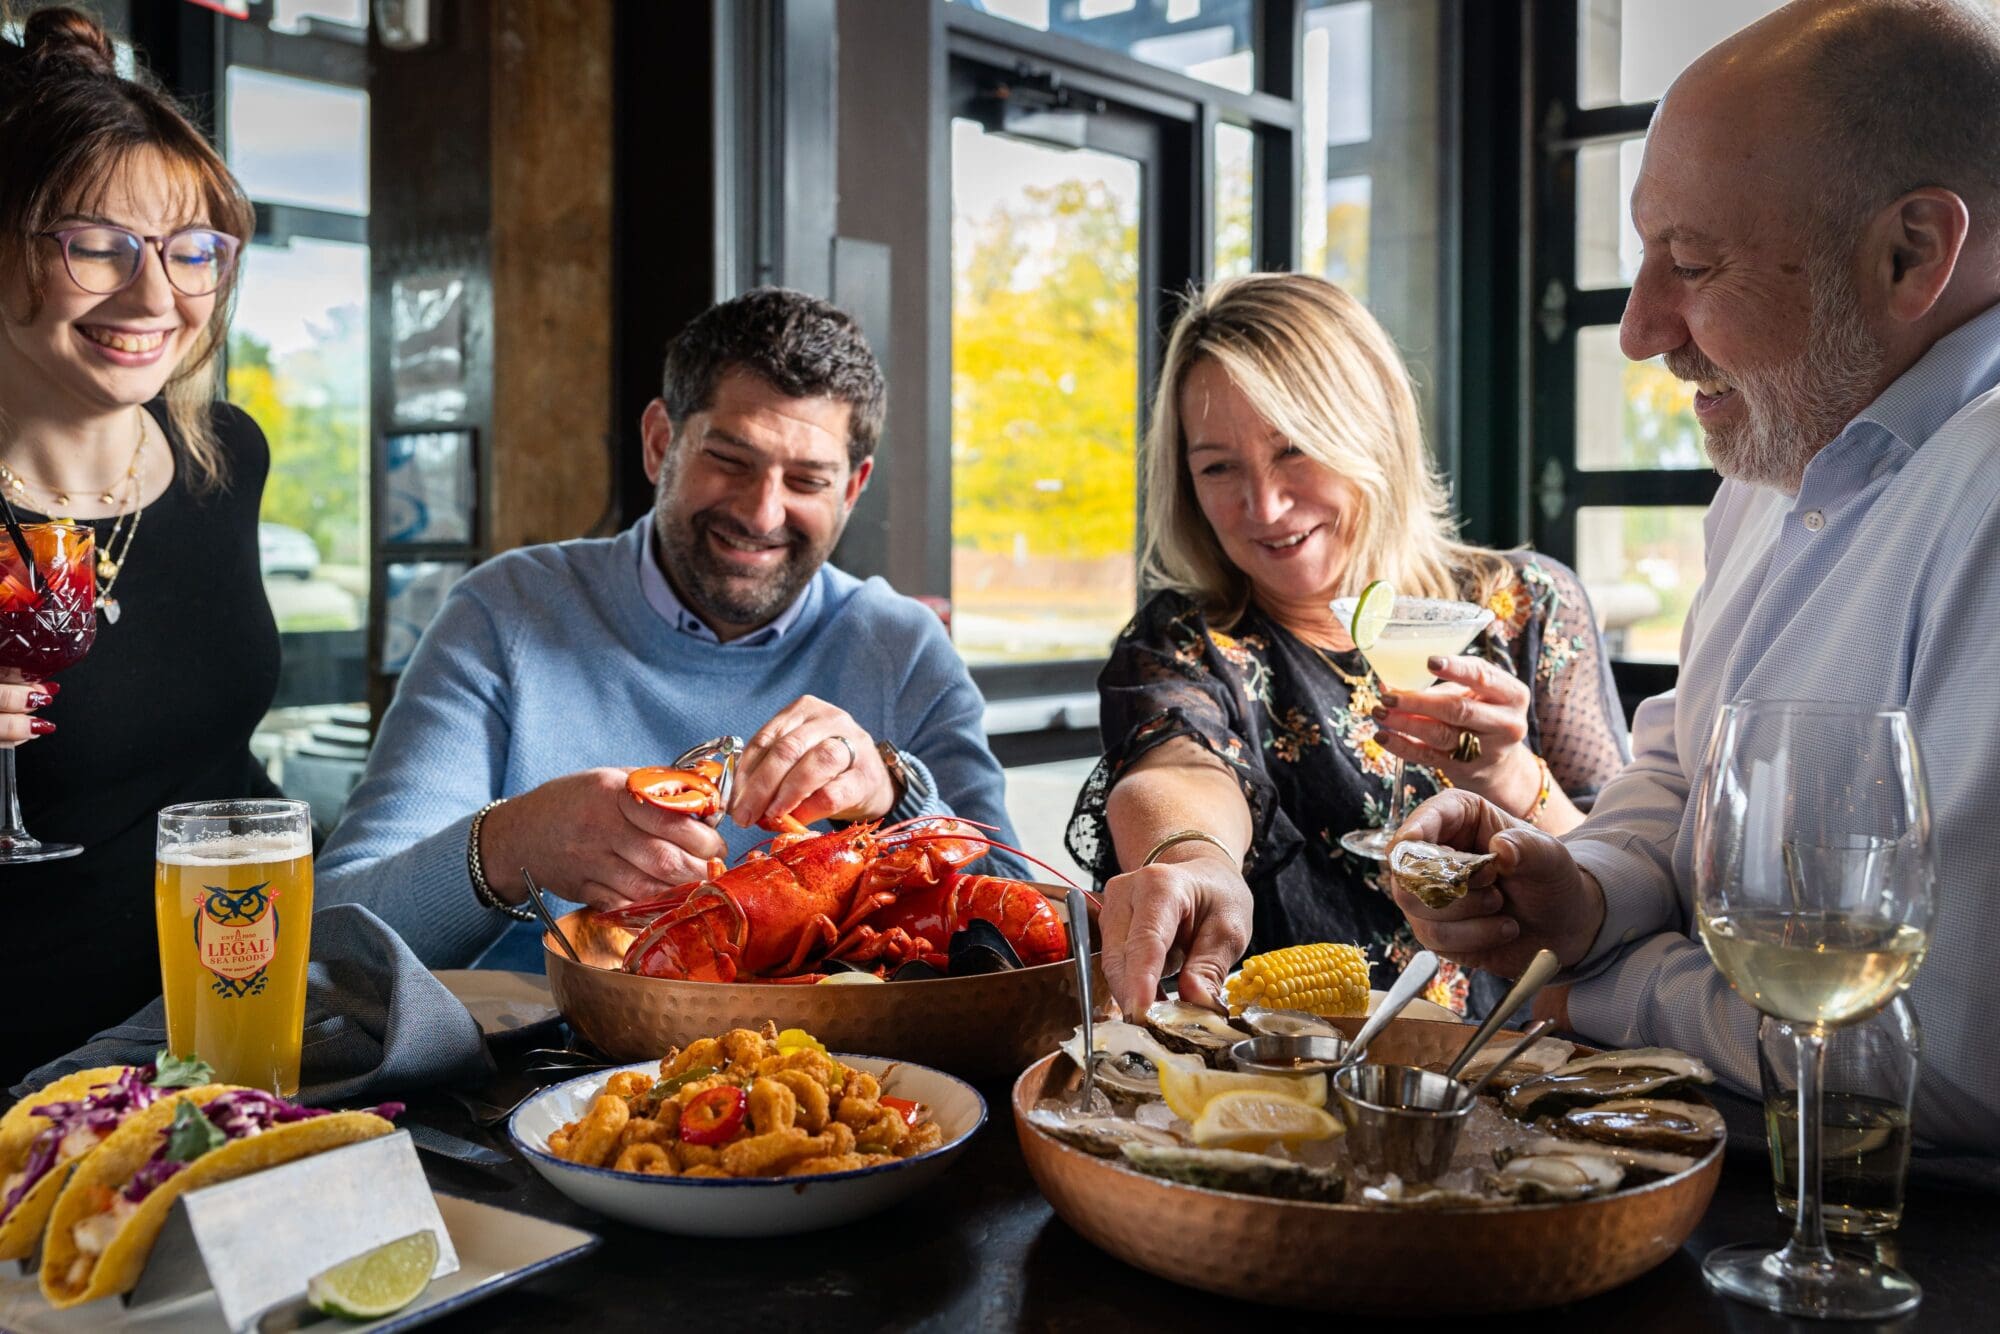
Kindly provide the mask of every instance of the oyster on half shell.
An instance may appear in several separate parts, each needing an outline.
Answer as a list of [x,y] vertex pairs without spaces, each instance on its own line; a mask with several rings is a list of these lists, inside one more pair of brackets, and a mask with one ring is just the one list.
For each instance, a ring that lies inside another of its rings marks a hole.
[[1691,1084],[1713,1083],[1714,1073],[1698,1059],[1670,1049],[1644,1048],[1625,1051],[1606,1052],[1573,1060],[1547,1074],[1512,1086],[1501,1098],[1507,1111],[1523,1118],[1554,1108],[1640,1097]]
[[1335,1168],[1316,1167],[1285,1159],[1235,1150],[1163,1147],[1148,1143],[1127,1143],[1121,1151],[1127,1163],[1142,1173],[1203,1188],[1286,1199],[1328,1202],[1340,1202],[1345,1192],[1344,1175]]
[[1219,1053],[1250,1035],[1212,1011],[1180,1001],[1160,1001],[1148,1006],[1143,1016],[1147,1028],[1171,1050],[1201,1054]]
[[1326,1036],[1346,1041],[1347,1035],[1326,1018],[1301,1010],[1275,1009],[1252,1005],[1245,1008],[1238,1021],[1256,1036]]
[[1120,1116],[1086,1113],[1044,1104],[1029,1111],[1026,1118],[1030,1125],[1064,1143],[1101,1157],[1117,1158],[1125,1145],[1140,1145],[1158,1148],[1175,1148],[1185,1143],[1180,1137],[1165,1129]]
[[1617,1188],[1624,1176],[1624,1167],[1607,1156],[1585,1153],[1544,1154],[1524,1153],[1509,1157],[1486,1181],[1489,1187],[1500,1194],[1523,1203],[1563,1202],[1607,1193]]
[[[1553,1038],[1540,1038],[1511,1060],[1494,1078],[1501,1087],[1552,1072],[1572,1059],[1575,1049],[1573,1043]],[[1496,1040],[1474,1055],[1461,1071],[1459,1077],[1464,1082],[1475,1083],[1507,1055],[1510,1044],[1504,1040]]]
[[1474,872],[1494,859],[1493,854],[1474,854],[1419,840],[1405,840],[1394,845],[1389,852],[1388,866],[1394,882],[1430,907],[1441,910],[1466,895]]
[[1727,1133],[1722,1116],[1711,1107],[1677,1100],[1637,1098],[1613,1100],[1569,1111],[1555,1128],[1564,1133],[1603,1143],[1702,1155]]
[[[1130,1102],[1161,1098],[1162,1094],[1158,1076],[1159,1065],[1174,1061],[1198,1063],[1199,1058],[1173,1053],[1140,1026],[1120,1021],[1103,1021],[1093,1025],[1096,1050],[1094,1073],[1096,1085],[1111,1096]],[[1061,1050],[1081,1067],[1082,1031],[1080,1024],[1070,1037],[1060,1044]]]
[[1577,1156],[1607,1158],[1626,1169],[1626,1180],[1634,1184],[1680,1174],[1694,1167],[1698,1159],[1684,1154],[1543,1136],[1511,1148],[1496,1151],[1496,1162],[1503,1166],[1515,1156]]

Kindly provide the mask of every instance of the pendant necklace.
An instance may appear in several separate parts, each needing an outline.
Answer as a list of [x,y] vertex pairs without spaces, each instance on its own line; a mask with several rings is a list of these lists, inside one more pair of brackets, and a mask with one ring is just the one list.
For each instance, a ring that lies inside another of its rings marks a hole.
[[[122,610],[112,591],[132,545],[143,510],[139,502],[143,491],[143,448],[145,441],[145,413],[140,408],[138,420],[139,430],[133,453],[122,476],[98,494],[99,504],[119,506],[103,542],[95,548],[96,607],[107,624],[116,624]],[[27,498],[30,487],[49,497],[45,512],[53,519],[74,523],[78,521],[65,512],[75,505],[70,493],[26,479],[0,460],[0,481],[11,493]]]

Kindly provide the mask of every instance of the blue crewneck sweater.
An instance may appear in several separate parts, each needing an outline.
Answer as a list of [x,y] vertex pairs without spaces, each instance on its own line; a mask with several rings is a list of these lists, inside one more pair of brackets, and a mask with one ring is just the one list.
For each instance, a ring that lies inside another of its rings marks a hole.
[[[362,902],[392,924],[432,968],[467,965],[499,938],[511,920],[475,903],[465,854],[471,818],[486,803],[592,767],[662,764],[701,740],[730,732],[747,737],[792,700],[809,693],[844,708],[877,739],[889,740],[928,769],[939,798],[892,814],[953,813],[997,827],[1001,841],[1016,843],[1004,806],[1004,775],[985,743],[983,700],[935,614],[876,578],[863,581],[826,564],[809,583],[799,619],[783,637],[762,646],[721,645],[681,632],[661,618],[645,599],[637,571],[650,516],[615,538],[546,544],[509,551],[460,579],[424,635],[384,716],[364,775],[316,866],[318,903]],[[732,858],[769,837],[723,820]],[[992,875],[1024,876],[1026,865],[992,853],[974,868]]]

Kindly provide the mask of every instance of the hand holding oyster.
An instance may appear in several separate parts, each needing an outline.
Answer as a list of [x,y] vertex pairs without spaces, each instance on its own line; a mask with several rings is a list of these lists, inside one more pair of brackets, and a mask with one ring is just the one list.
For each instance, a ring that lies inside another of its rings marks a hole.
[[1387,864],[1394,883],[1433,909],[1442,909],[1462,898],[1469,891],[1475,872],[1495,860],[1494,855],[1463,852],[1439,844],[1413,839],[1397,842],[1390,850]]

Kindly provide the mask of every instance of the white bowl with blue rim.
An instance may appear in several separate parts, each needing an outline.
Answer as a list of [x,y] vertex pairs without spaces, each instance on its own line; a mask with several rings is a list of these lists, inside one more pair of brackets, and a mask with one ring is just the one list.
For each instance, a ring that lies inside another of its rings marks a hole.
[[524,1101],[509,1118],[509,1133],[525,1158],[550,1184],[583,1207],[635,1226],[680,1234],[713,1237],[770,1237],[832,1227],[872,1215],[921,1190],[945,1170],[987,1120],[985,1099],[968,1083],[927,1066],[873,1057],[835,1054],[844,1065],[876,1076],[883,1094],[922,1103],[945,1135],[941,1147],[921,1154],[847,1172],[779,1177],[717,1178],[642,1175],[577,1164],[548,1151],[549,1136],[569,1122],[582,1118],[609,1078],[626,1070],[657,1076],[657,1061],[604,1070],[555,1085]]

